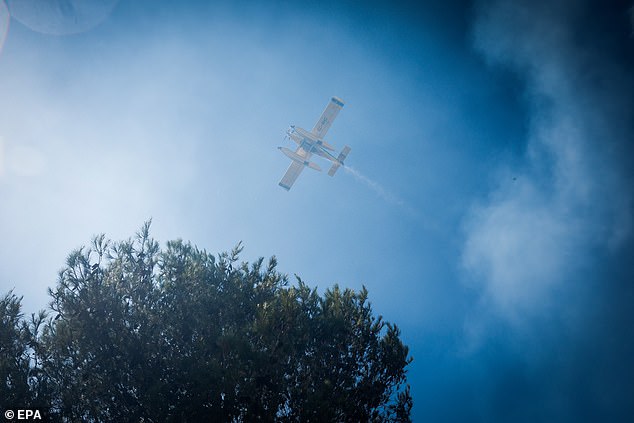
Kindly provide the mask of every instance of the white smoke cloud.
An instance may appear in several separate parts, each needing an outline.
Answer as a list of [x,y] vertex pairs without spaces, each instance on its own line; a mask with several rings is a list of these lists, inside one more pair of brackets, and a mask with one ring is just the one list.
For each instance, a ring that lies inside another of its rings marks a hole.
[[515,2],[494,1],[481,4],[475,28],[475,45],[489,62],[510,66],[524,78],[530,108],[525,165],[522,171],[505,170],[500,172],[504,177],[486,201],[474,206],[465,220],[466,238],[463,253],[463,262],[467,270],[482,283],[484,301],[504,316],[514,319],[539,311],[549,304],[553,292],[591,259],[590,252],[593,248],[616,249],[631,234],[633,207],[630,171],[619,156],[632,138],[629,122],[632,99],[622,93],[631,92],[631,80],[624,71],[601,56],[600,52],[575,42],[573,25],[577,11],[573,3],[538,5],[531,1]]

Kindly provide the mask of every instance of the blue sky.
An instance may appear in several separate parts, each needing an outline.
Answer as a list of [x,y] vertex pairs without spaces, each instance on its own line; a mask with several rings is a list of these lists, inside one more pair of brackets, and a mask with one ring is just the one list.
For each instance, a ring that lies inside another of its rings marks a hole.
[[[277,255],[280,270],[323,290],[333,284],[368,289],[375,311],[398,325],[414,359],[410,369],[415,421],[622,421],[634,414],[634,334],[633,239],[633,32],[631,5],[622,2],[608,8],[592,2],[466,1],[431,2],[423,5],[338,2],[231,2],[93,1],[57,0],[35,8],[35,0],[0,0],[0,291],[23,295],[26,312],[47,306],[46,288],[53,285],[68,253],[101,232],[116,240],[131,236],[149,217],[157,240],[184,238],[210,251],[223,252],[244,241],[243,260]],[[332,177],[306,169],[289,193],[276,186],[290,161],[277,150],[290,123],[310,129],[333,94],[347,103],[325,139],[339,148],[350,144],[349,169]]]

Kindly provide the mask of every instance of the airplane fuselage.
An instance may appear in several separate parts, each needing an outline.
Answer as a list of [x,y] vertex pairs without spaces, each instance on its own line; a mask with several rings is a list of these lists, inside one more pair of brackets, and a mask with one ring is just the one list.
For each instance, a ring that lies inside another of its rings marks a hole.
[[341,164],[339,160],[328,151],[329,150],[333,151],[334,148],[311,132],[299,127],[292,126],[287,132],[287,136],[308,152],[316,154],[333,162]]

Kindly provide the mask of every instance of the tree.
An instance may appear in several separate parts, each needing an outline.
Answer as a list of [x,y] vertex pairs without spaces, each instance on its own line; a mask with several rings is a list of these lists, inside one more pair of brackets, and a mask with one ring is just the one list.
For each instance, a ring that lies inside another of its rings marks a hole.
[[70,255],[55,287],[50,290],[52,315],[38,338],[39,371],[46,376],[51,419],[69,421],[408,421],[412,402],[406,382],[406,367],[411,360],[397,327],[373,315],[365,287],[359,292],[334,286],[321,296],[298,278],[294,286],[276,270],[276,258],[239,264],[240,244],[231,252],[215,256],[180,240],[168,242],[163,251],[149,235],[149,223],[132,239],[117,243],[96,236],[90,248],[81,248]]
[[21,300],[11,292],[0,299],[0,381],[0,408],[7,409],[30,397],[30,391],[28,386],[29,364],[27,351],[29,339],[29,333],[23,322],[20,307]]
[[39,355],[38,334],[41,325],[45,317],[45,313],[41,312],[36,315],[32,315],[30,321],[27,322],[21,312],[21,298],[9,291],[0,301],[0,410],[23,408],[41,408],[46,406],[48,399],[45,393],[45,387],[46,383],[40,371],[38,359]]

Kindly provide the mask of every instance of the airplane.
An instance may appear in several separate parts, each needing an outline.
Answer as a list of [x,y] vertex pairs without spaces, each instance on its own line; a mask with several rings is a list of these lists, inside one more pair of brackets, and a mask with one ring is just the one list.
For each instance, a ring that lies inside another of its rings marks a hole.
[[287,131],[287,137],[299,145],[295,151],[282,147],[277,148],[293,161],[279,183],[280,186],[288,191],[296,180],[304,168],[308,167],[319,172],[321,169],[316,163],[308,161],[313,153],[329,160],[333,163],[328,172],[328,176],[334,176],[339,167],[344,165],[344,161],[351,149],[349,146],[345,146],[336,158],[330,151],[335,151],[335,149],[323,139],[333,122],[339,112],[344,105],[343,101],[337,97],[332,97],[316,124],[310,132],[302,128],[292,125]]

